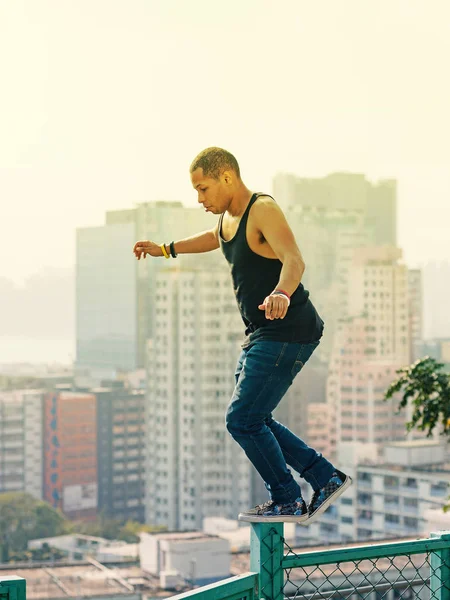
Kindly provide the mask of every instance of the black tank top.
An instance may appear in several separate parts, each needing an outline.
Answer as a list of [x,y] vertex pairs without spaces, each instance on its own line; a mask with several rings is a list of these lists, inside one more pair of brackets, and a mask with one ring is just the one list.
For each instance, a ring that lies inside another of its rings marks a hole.
[[222,229],[223,213],[219,220],[219,237],[221,249],[230,266],[233,285],[239,309],[246,328],[245,332],[246,338],[242,345],[243,349],[258,340],[266,340],[307,343],[318,341],[322,337],[324,326],[323,322],[309,298],[309,293],[301,283],[291,297],[291,302],[285,318],[270,320],[265,318],[265,311],[257,308],[278,285],[282,264],[281,260],[262,257],[251,250],[247,242],[246,231],[249,213],[251,208],[259,196],[268,195],[254,192],[239,223],[236,233],[232,239],[227,241],[222,238]]

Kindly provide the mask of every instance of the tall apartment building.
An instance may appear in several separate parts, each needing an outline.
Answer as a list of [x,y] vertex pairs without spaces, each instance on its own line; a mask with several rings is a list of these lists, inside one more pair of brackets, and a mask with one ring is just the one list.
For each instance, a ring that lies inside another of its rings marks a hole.
[[70,518],[94,518],[97,512],[97,442],[96,419],[96,399],[94,394],[67,391],[61,392],[55,391],[44,394],[44,498],[55,508],[59,508]]
[[228,270],[224,268],[213,270],[200,270],[194,258],[189,269],[189,261],[184,261],[183,266],[173,265],[159,272],[155,279],[155,336],[148,342],[147,447],[147,501],[146,522],[168,526],[169,530],[183,530],[202,527],[202,518],[212,516],[235,518],[240,510],[248,508],[252,495],[250,481],[251,465],[242,450],[226,431],[225,414],[235,383],[234,374],[243,336],[244,327],[235,302]]
[[100,227],[77,228],[76,285],[76,331],[77,353],[75,365],[75,380],[77,387],[86,389],[101,385],[101,381],[107,379],[113,380],[122,372],[144,367],[146,340],[153,335],[154,275],[166,260],[153,258],[137,261],[132,251],[136,241],[146,239],[158,242],[182,239],[200,231],[213,228],[217,219],[203,212],[198,208],[186,208],[179,202],[150,202],[140,204],[132,209],[106,212],[106,223]]
[[330,359],[338,319],[348,316],[348,301],[349,279],[354,250],[362,246],[371,245],[396,245],[396,181],[387,179],[376,183],[368,182],[363,174],[335,173],[323,178],[306,179],[287,174],[278,174],[273,181],[274,197],[285,212],[306,262],[307,267],[303,279],[306,288],[311,291],[313,301],[325,322],[325,333],[322,344],[322,350]]
[[43,395],[42,390],[16,390],[12,391],[0,391],[0,493],[7,492],[20,491],[28,493],[37,499],[43,499],[43,421],[42,417]]
[[114,387],[94,388],[91,391],[97,398],[97,450],[98,472],[98,510],[115,519],[145,522],[145,454],[146,434],[145,411],[145,391],[121,388],[116,385]]
[[450,338],[450,321],[448,317],[448,281],[450,281],[450,259],[443,260],[428,262],[423,266],[424,298],[424,338],[429,339]]
[[344,213],[358,213],[362,215],[366,229],[372,231],[372,242],[376,245],[397,245],[397,217],[396,213],[397,195],[397,185],[394,179],[386,179],[373,183],[369,182],[363,174],[339,172],[330,174],[322,178],[301,178],[291,174],[281,173],[275,176],[273,182],[273,190],[275,198],[285,212],[295,211],[299,208],[305,211],[323,215],[327,213],[340,217]]
[[410,355],[409,360],[411,364],[420,358],[420,348],[423,338],[423,296],[422,273],[421,269],[410,269],[408,272],[408,289],[409,311],[409,327],[410,349]]
[[393,247],[373,247],[367,246],[354,251],[348,295],[348,316],[340,320],[333,344],[327,388],[328,409],[331,414],[331,429],[323,442],[324,448],[331,449],[332,455],[336,455],[338,443],[352,441],[379,442],[405,439],[406,413],[396,414],[398,397],[386,402],[383,398],[384,393],[395,377],[397,369],[409,363],[410,344],[409,335],[408,269],[401,262],[401,250]]
[[374,359],[389,360],[406,365],[409,360],[410,349],[409,342],[409,325],[408,268],[401,262],[402,252],[399,248],[386,246],[361,248],[354,255],[352,276],[350,281],[349,298],[349,313],[354,316],[359,315],[364,316],[367,320],[367,338],[368,346],[365,351],[366,355]]
[[394,415],[397,399],[392,399],[388,404],[381,398],[384,392],[395,377],[395,370],[409,363],[410,350],[409,327],[408,270],[401,261],[402,253],[398,248],[386,246],[361,248],[354,256],[352,274],[349,292],[349,313],[358,317],[344,323],[336,347],[339,354],[336,364],[340,382],[339,398],[337,406],[337,439],[343,441],[358,440],[361,435],[361,428],[365,422],[368,428],[363,427],[366,442],[378,442],[404,438],[405,415]]

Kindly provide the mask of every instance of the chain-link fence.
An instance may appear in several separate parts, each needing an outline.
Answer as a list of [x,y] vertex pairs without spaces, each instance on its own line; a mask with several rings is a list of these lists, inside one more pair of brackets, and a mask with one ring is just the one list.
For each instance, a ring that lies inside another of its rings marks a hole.
[[[450,591],[450,579],[442,580],[441,563],[437,568],[433,563],[433,553],[428,552],[417,554],[404,554],[388,557],[346,560],[342,560],[326,565],[312,565],[286,569],[283,590],[284,596],[294,599],[310,600],[327,599],[410,600],[414,599],[427,600],[442,598],[444,591],[448,595]],[[450,569],[450,561],[445,560],[446,569]],[[293,553],[288,555],[297,556]]]
[[317,552],[297,551],[291,548],[276,527],[272,527],[266,534],[264,540],[267,550],[272,556],[273,541],[283,543],[283,558],[280,565],[282,576],[277,569],[273,572],[273,579],[281,588],[275,587],[269,579],[266,583],[267,595],[262,588],[260,597],[277,599],[288,598],[295,600],[343,599],[354,600],[360,599],[375,600],[419,599],[424,600],[450,600],[450,535],[444,533],[425,540],[418,540],[352,547]]
[[327,599],[350,600],[450,600],[450,532],[432,533],[430,538],[407,541],[371,544],[313,551],[309,549],[294,549],[284,540],[282,523],[259,523],[251,525],[250,572],[176,597],[177,599],[204,600],[281,600],[288,598],[294,600],[323,600]]

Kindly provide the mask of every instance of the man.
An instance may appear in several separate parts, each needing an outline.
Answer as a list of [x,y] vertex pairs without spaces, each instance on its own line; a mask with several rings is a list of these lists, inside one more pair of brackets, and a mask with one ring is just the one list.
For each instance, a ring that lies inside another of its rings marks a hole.
[[[146,241],[137,241],[133,250],[138,260],[146,255],[171,257],[181,253],[198,253],[221,249],[230,266],[233,284],[239,309],[246,328],[246,336],[235,372],[236,386],[226,414],[226,425],[230,434],[240,445],[261,476],[270,495],[270,500],[238,515],[240,520],[254,522],[286,521],[310,524],[352,483],[351,479],[273,418],[272,413],[295,378],[320,342],[324,325],[301,282],[305,264],[292,232],[280,208],[271,196],[251,192],[242,181],[239,166],[234,156],[221,148],[212,147],[204,150],[191,162],[190,173],[192,184],[205,211],[221,216],[213,229],[167,245]],[[307,509],[300,490],[287,465],[296,470],[312,486],[314,493]]]

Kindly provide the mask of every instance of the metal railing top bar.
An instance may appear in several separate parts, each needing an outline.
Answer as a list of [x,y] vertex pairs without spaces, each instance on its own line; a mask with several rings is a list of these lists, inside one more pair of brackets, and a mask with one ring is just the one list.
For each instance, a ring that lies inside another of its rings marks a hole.
[[0,597],[4,598],[8,600],[26,600],[26,582],[24,578],[16,576],[0,576]]
[[254,600],[258,582],[258,573],[247,572],[243,574],[236,576],[207,585],[201,587],[172,597],[175,600],[183,600],[194,597],[198,600],[229,600],[245,598],[249,600]]
[[359,561],[367,559],[374,559],[404,555],[421,554],[450,548],[450,535],[448,539],[438,538],[420,539],[403,542],[391,542],[375,545],[370,544],[348,548],[342,548],[318,551],[308,552],[304,554],[295,554],[293,550],[285,543],[288,550],[294,554],[285,556],[282,562],[282,568],[287,569],[320,565],[353,561]]

